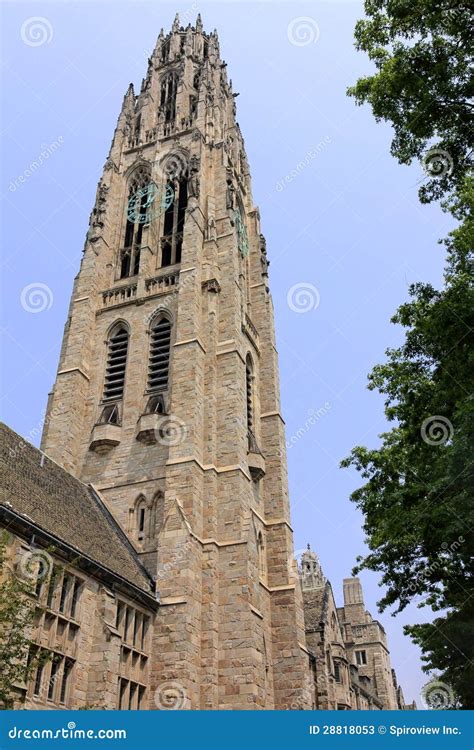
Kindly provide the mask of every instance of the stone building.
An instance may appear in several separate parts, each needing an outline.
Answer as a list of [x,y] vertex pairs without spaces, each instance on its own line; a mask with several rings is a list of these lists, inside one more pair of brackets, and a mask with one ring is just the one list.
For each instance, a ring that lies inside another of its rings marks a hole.
[[31,709],[84,708],[148,708],[153,623],[158,606],[154,581],[142,564],[136,551],[93,486],[86,486],[3,424],[0,428],[0,464],[2,483],[0,502],[0,528],[7,532],[6,556],[10,570],[1,570],[1,577],[12,572],[23,577],[31,586],[31,599],[35,614],[27,635],[31,641],[28,660],[35,658],[38,666],[30,671],[28,682],[13,685],[17,703]]
[[405,705],[403,694],[397,683],[395,672],[391,667],[386,635],[382,625],[365,610],[362,588],[358,578],[343,579],[344,607],[337,608],[331,585],[324,575],[317,557],[308,544],[308,550],[301,557],[300,576],[303,595],[307,646],[316,658],[316,694],[317,708],[326,710],[375,709],[401,710],[416,708],[415,704]]
[[[97,702],[100,684],[107,684],[106,706],[161,708],[173,705],[195,709],[311,709],[317,705],[315,674],[317,660],[306,640],[302,590],[293,560],[283,422],[280,408],[278,367],[265,238],[261,233],[259,212],[252,199],[248,161],[236,116],[235,93],[220,54],[217,33],[205,33],[199,15],[195,26],[181,27],[177,16],[169,34],[160,33],[139,92],[129,86],[98,187],[80,270],[75,279],[56,380],[49,398],[40,454],[29,447],[24,454],[48,468],[54,513],[49,517],[46,497],[43,512],[11,497],[12,510],[54,537],[59,548],[68,543],[78,555],[70,575],[82,580],[80,558],[98,563],[84,583],[84,622],[76,667],[78,688],[68,705],[75,707]],[[107,521],[109,538],[82,537],[68,506],[70,494]],[[143,652],[127,642],[121,622],[135,602],[140,622],[148,620]],[[144,663],[143,679],[129,677],[122,662],[125,651],[131,671]],[[23,530],[17,544],[40,544],[39,536]],[[129,561],[129,567],[107,565],[117,552]],[[335,702],[349,705],[348,695],[340,693]],[[93,676],[84,673],[93,664]]]

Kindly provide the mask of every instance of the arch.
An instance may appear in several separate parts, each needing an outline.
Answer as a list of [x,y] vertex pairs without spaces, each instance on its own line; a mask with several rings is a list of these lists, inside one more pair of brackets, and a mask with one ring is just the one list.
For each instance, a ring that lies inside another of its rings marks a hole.
[[135,530],[138,541],[143,541],[149,536],[149,510],[147,501],[144,495],[140,493],[135,502],[134,512],[135,520]]
[[178,84],[178,73],[173,70],[168,72],[161,78],[160,87],[160,109],[164,116],[165,123],[169,123],[175,121],[176,111],[176,99]]
[[173,318],[172,314],[169,309],[163,306],[159,306],[149,317],[149,323],[148,332],[152,332],[151,331],[156,321],[161,318],[165,318],[169,321],[172,326],[173,324]]
[[148,194],[151,183],[151,167],[147,162],[142,162],[137,166],[133,167],[127,178],[128,188],[127,195],[126,220],[123,247],[120,251],[119,264],[119,279],[137,275],[139,271],[141,242],[144,224],[148,222],[147,207]]
[[170,43],[171,39],[167,38],[162,42],[161,51],[161,62],[164,63],[168,62],[170,54]]
[[109,330],[107,345],[107,358],[103,394],[103,400],[112,401],[118,401],[122,400],[124,391],[126,366],[127,362],[129,338],[129,327],[122,321],[117,321]]
[[190,153],[188,149],[181,146],[179,146],[163,156],[159,162],[159,173],[162,177],[162,181],[172,180],[178,177],[186,175],[189,170]]
[[123,318],[119,318],[112,322],[109,326],[106,332],[106,342],[108,342],[111,336],[113,336],[116,330],[121,327],[125,329],[129,336],[130,334],[130,326],[128,322]]
[[156,492],[153,498],[153,505],[152,528],[156,536],[160,532],[164,522],[165,501],[164,494],[161,490]]
[[184,226],[185,222],[188,199],[188,182],[186,174],[181,174],[173,179],[169,179],[167,183],[167,192],[172,192],[173,200],[168,204],[164,213],[161,243],[161,267],[177,264],[181,262]]
[[169,316],[160,311],[154,315],[150,324],[150,340],[148,370],[148,380],[147,387],[150,392],[164,391],[168,389],[172,324]]

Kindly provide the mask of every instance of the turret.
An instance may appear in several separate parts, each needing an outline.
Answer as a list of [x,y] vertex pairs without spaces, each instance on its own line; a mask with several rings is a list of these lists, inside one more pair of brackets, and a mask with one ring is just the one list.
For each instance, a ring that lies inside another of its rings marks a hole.
[[300,577],[301,585],[303,590],[313,590],[321,588],[325,585],[326,579],[323,573],[321,565],[315,552],[311,550],[310,544],[307,544],[307,550],[301,555],[300,572]]

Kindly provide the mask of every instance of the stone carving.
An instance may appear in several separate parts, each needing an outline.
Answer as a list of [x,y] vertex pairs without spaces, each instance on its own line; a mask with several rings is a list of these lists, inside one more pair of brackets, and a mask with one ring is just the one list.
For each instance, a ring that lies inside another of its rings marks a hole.
[[202,289],[212,293],[219,293],[221,288],[219,282],[214,278],[202,282]]
[[217,239],[217,232],[215,220],[214,216],[210,216],[208,220],[206,232],[206,239],[209,240],[216,241]]
[[193,155],[189,162],[188,194],[191,198],[192,197],[198,198],[200,194],[200,182],[199,175],[200,161],[198,156]]
[[109,172],[112,168],[116,174],[119,172],[119,169],[111,157],[109,156],[106,161],[104,166],[104,170]]

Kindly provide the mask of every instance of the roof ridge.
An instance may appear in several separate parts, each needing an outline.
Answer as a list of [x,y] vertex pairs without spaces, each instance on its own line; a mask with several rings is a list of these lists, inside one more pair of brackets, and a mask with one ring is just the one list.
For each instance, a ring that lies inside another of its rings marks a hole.
[[41,528],[79,553],[113,572],[151,596],[155,596],[155,583],[140,559],[139,554],[127,534],[103,499],[92,485],[82,481],[4,423],[0,421],[0,453],[5,475],[1,496],[18,516]]
[[97,490],[91,482],[84,486],[86,486],[92,490],[92,496],[100,510],[110,525],[121,537],[130,550],[136,562],[152,584],[154,589],[156,581],[146,568],[141,561],[137,550],[121,525],[117,520],[101,495],[99,490]]

